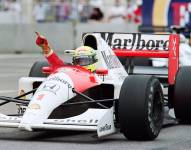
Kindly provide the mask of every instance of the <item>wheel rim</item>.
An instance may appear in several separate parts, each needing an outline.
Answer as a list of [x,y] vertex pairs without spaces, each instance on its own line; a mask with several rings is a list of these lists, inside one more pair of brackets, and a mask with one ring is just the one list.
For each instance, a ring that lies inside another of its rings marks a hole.
[[148,104],[148,117],[149,117],[148,119],[150,128],[152,131],[154,137],[158,135],[160,131],[162,125],[163,119],[163,105],[162,101],[163,96],[160,88],[157,87],[159,86],[154,85],[150,87],[150,92]]
[[162,96],[159,90],[157,90],[154,94],[153,104],[152,111],[152,115],[154,116],[152,116],[154,124],[157,126],[160,126],[161,124],[161,120],[163,113],[162,115],[163,108],[163,104],[161,100],[162,98]]

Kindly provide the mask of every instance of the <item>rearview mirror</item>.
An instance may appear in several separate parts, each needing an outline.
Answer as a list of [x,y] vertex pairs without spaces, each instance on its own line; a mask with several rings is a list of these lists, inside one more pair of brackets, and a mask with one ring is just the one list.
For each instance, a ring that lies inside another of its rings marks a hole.
[[42,72],[46,74],[51,74],[53,72],[53,68],[51,67],[42,67]]
[[96,74],[101,75],[103,76],[108,75],[108,70],[106,69],[97,69],[96,72]]

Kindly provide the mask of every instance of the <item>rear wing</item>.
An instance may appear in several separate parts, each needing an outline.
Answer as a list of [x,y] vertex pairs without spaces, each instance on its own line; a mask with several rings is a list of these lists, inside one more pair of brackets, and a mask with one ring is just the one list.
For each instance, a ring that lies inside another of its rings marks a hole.
[[96,33],[101,36],[114,51],[117,56],[120,57],[138,57],[159,58],[168,58],[168,83],[172,86],[175,82],[175,77],[177,72],[179,68],[179,35],[175,34],[151,34],[131,33],[116,33],[106,32],[102,32],[100,33]]

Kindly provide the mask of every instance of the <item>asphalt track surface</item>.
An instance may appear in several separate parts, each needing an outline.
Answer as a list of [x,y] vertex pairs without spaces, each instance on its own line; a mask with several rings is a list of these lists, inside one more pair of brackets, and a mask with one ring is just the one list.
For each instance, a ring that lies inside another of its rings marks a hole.
[[[130,141],[126,140],[122,134],[118,133],[101,139],[97,139],[96,134],[89,132],[83,132],[61,131],[51,131],[31,132],[21,131],[17,129],[0,128],[0,150],[69,150],[96,150],[100,149],[109,150],[114,150],[118,149],[120,150],[137,149],[152,150],[165,150],[170,149],[174,150],[191,149],[191,125],[179,125],[173,120],[165,119],[165,124],[158,138],[154,141],[150,142],[142,141],[143,142],[135,141]],[[16,96],[17,94],[18,79],[23,76],[27,76],[31,65],[37,60],[41,60],[45,58],[40,54],[25,54],[20,55],[0,55],[0,95],[9,96]],[[14,104],[9,104],[0,108],[0,112],[7,113],[15,113],[17,110]]]

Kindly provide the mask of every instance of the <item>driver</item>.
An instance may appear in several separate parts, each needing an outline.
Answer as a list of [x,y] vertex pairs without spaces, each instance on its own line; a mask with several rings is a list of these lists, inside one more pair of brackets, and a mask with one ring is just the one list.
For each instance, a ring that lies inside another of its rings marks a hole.
[[94,72],[96,69],[95,63],[97,62],[96,51],[95,53],[94,49],[88,46],[82,46],[78,48],[74,51],[73,58],[73,64],[75,65],[79,65],[84,67],[92,72]]
[[[93,48],[92,48],[88,46],[82,46],[73,51],[73,64],[75,65],[79,65],[93,72],[96,70],[96,66],[95,65],[98,60],[96,56],[96,53]],[[64,63],[51,48],[49,44],[47,39],[43,36],[39,34],[41,33],[36,32],[37,37],[36,42],[37,45],[42,48],[43,53],[47,59],[50,65],[52,65],[54,67],[60,67],[64,66]]]

